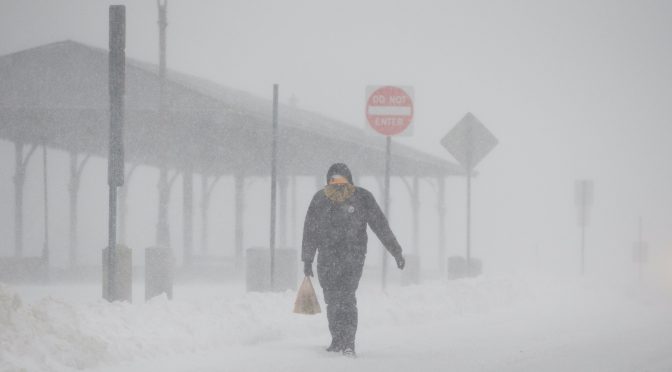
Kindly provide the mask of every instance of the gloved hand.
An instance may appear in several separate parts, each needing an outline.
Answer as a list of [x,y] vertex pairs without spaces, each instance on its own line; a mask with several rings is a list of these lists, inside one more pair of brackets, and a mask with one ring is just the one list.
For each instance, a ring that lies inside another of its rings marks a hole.
[[312,262],[304,262],[304,273],[306,277],[312,277],[314,276],[312,268]]
[[400,254],[396,257],[395,258],[397,266],[400,270],[403,270],[405,266],[405,258],[403,257],[404,256]]

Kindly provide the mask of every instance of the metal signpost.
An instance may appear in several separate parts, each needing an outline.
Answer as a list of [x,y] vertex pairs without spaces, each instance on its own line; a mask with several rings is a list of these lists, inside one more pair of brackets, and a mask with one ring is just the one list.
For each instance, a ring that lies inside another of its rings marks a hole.
[[[169,181],[168,169],[165,151],[160,154],[159,176],[158,191],[159,191],[158,206],[158,213],[156,235],[156,248],[170,249],[170,231],[168,223],[168,207],[170,196],[171,183]],[[167,18],[167,0],[157,0],[157,4],[159,17],[158,21],[159,31],[159,107],[158,105],[160,126],[167,126],[167,106],[168,104],[166,94],[166,40]],[[159,130],[158,135],[162,136],[161,140],[167,140],[163,130]]]
[[[395,135],[410,135],[412,128],[411,124],[413,120],[414,109],[413,100],[413,87],[385,86],[368,86],[366,89],[366,115],[368,124],[377,132],[386,136],[386,148],[384,204],[384,213],[389,220],[390,188],[391,156],[391,137]],[[384,290],[386,286],[387,268],[387,254],[383,253],[382,266],[382,286]]]
[[466,243],[466,263],[467,275],[471,275],[471,180],[474,168],[499,142],[496,138],[472,113],[467,113],[441,141],[442,146],[462,165],[466,172],[467,180]]
[[580,274],[584,276],[585,272],[586,230],[589,221],[589,207],[593,202],[593,180],[583,179],[581,180],[577,180],[575,186],[575,199],[578,209],[578,221],[581,231],[580,254]]
[[274,84],[273,89],[273,108],[272,131],[272,137],[271,172],[271,206],[270,229],[270,290],[273,291],[275,286],[275,254],[276,232],[276,219],[277,179],[277,158],[278,122],[278,102],[279,88],[278,84]]
[[123,136],[124,110],[125,73],[125,5],[114,5],[109,7],[109,85],[110,107],[110,124],[108,170],[109,200],[109,216],[108,245],[106,253],[107,262],[106,269],[107,276],[104,285],[104,297],[109,301],[124,300],[118,290],[116,273],[118,272],[117,263],[116,220],[117,214],[117,188],[124,184],[124,159]]

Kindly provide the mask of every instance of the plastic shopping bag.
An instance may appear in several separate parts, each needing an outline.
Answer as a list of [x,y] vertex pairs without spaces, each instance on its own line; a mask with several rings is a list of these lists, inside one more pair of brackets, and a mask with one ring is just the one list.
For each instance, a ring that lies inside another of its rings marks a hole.
[[305,277],[298,291],[297,297],[295,303],[294,309],[294,313],[312,315],[320,313],[321,309],[318,301],[316,293],[309,277]]

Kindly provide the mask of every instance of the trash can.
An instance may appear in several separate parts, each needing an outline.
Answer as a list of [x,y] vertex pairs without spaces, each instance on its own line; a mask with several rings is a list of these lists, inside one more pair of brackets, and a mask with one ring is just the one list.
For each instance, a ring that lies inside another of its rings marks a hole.
[[463,257],[459,256],[452,256],[448,258],[447,265],[447,273],[448,279],[452,280],[462,278],[466,276],[466,261]]
[[481,275],[482,273],[483,264],[481,260],[477,258],[471,258],[469,274],[468,276],[471,277],[476,277]]
[[270,263],[270,252],[269,248],[263,248],[255,247],[246,250],[246,288],[248,292],[257,292],[295,290],[297,289],[299,263],[297,250],[285,248],[275,250],[275,271],[273,288],[271,288]]
[[471,258],[469,272],[467,272],[467,263],[465,258],[460,256],[452,256],[448,258],[448,264],[447,269],[448,279],[458,279],[466,277],[474,277],[479,276],[482,272],[482,267],[483,265],[481,260],[477,258]]
[[174,268],[174,259],[171,249],[162,247],[150,247],[145,249],[145,299],[148,300],[154,297],[165,293],[170,300],[173,296]]

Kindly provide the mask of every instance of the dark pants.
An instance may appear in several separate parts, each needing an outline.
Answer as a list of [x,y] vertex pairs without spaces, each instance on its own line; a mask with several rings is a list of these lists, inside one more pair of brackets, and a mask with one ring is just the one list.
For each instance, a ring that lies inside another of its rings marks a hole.
[[358,322],[357,300],[355,295],[363,269],[363,260],[342,260],[333,260],[323,263],[318,262],[318,278],[323,289],[327,310],[327,316],[333,344],[338,345],[342,348],[355,348],[355,338]]

